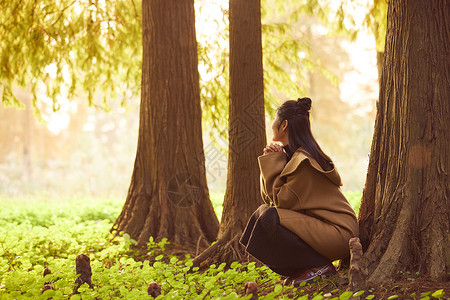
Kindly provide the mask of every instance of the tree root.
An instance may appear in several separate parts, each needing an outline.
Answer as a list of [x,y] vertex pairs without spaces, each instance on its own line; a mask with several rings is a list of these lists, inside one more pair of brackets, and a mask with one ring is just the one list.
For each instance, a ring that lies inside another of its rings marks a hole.
[[351,238],[349,241],[349,245],[351,254],[350,265],[348,276],[349,282],[347,290],[354,291],[366,290],[366,282],[368,271],[363,260],[363,255],[362,246],[360,242],[359,238]]
[[225,262],[228,265],[235,261],[244,261],[249,259],[248,255],[243,248],[239,243],[240,238],[242,233],[240,232],[231,235],[231,227],[218,241],[209,247],[193,259],[193,267],[197,267],[202,268],[209,265],[216,263],[221,263]]
[[245,291],[245,296],[251,295],[253,296],[249,299],[252,300],[257,300],[258,298],[258,285],[253,281],[248,281],[250,282],[246,282],[244,287]]

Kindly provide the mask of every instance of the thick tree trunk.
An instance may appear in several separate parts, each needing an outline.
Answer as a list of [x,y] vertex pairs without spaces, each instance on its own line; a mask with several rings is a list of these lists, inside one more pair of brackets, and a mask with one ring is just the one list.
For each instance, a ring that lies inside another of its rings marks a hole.
[[193,261],[197,264],[201,263],[204,259],[209,258],[209,262],[218,261],[230,263],[237,260],[241,260],[246,256],[243,248],[238,242],[250,216],[253,212],[262,202],[259,187],[259,170],[257,158],[261,154],[266,143],[264,109],[264,95],[262,57],[261,30],[260,0],[231,0],[229,5],[230,17],[230,86],[229,119],[229,145],[227,182],[224,200],[223,212],[219,232],[218,241],[211,249]]
[[217,238],[218,221],[209,198],[209,192],[206,184],[205,163],[201,127],[201,116],[197,54],[197,46],[195,34],[194,0],[177,1],[157,0],[152,1],[144,0],[142,4],[143,18],[143,53],[142,88],[138,145],[135,164],[130,187],[125,205],[113,228],[126,232],[144,246],[151,235],[156,239],[167,237],[170,242],[192,249],[199,245],[204,248]]
[[235,228],[234,232],[242,231],[254,210],[262,203],[259,186],[259,171],[257,156],[261,155],[266,142],[264,110],[264,94],[262,56],[261,27],[260,0],[230,0],[230,86],[229,109],[229,149],[227,181],[222,218],[219,233],[219,239],[231,227]]
[[415,0],[389,1],[386,43],[383,68],[380,85],[380,96],[366,184],[359,216],[361,241],[366,251],[364,255],[369,272],[369,281],[374,283],[388,280],[400,270],[416,270],[434,280],[445,280],[449,267],[450,181],[449,177],[450,153],[450,88],[449,42],[450,28],[450,2],[446,0],[427,1]]

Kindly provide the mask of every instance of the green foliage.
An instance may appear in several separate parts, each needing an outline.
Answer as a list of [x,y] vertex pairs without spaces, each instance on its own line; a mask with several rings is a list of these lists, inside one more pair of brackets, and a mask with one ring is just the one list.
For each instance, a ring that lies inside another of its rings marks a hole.
[[438,290],[432,293],[431,296],[435,298],[442,298],[444,296],[445,292],[444,293],[443,289],[439,289],[441,290]]
[[3,86],[2,97],[2,102],[5,107],[16,107],[21,109],[25,109],[25,105],[23,103],[16,99],[16,98],[13,94],[10,86]]
[[[314,70],[317,66],[317,63],[311,59],[312,53],[308,45],[309,38],[304,35],[300,37],[296,37],[297,34],[296,27],[284,22],[268,22],[262,24],[263,61],[264,71],[265,98],[266,100],[265,106],[268,114],[273,118],[277,107],[282,101],[288,99],[279,99],[279,93],[281,92],[285,95],[295,95],[288,98],[293,98],[297,95],[305,94],[308,84],[307,73]],[[299,56],[302,53],[308,53],[304,59]]]
[[[313,22],[317,23],[321,22],[330,29],[331,34],[337,35],[342,34],[352,38],[356,37],[356,30],[346,28],[343,24],[345,19],[351,19],[350,15],[344,13],[341,4],[341,9],[335,13],[334,19],[328,18],[332,13],[328,6],[316,0],[302,1],[273,1],[267,0],[261,2],[261,22],[263,57],[264,95],[266,114],[273,117],[276,109],[282,101],[299,96],[306,93],[309,86],[309,77],[311,72],[319,72],[332,82],[337,84],[337,77],[331,72],[322,66],[319,59],[314,55],[309,44],[311,37],[310,27]],[[201,96],[202,103],[203,127],[208,128],[210,138],[216,147],[226,154],[228,150],[218,142],[219,137],[228,141],[228,117],[229,53],[228,42],[229,36],[228,11],[224,8],[223,25],[222,30],[214,37],[204,37],[197,30],[197,38],[199,42],[199,60]],[[201,4],[197,14],[201,15]]]
[[0,196],[0,207],[3,207],[0,211],[0,226],[17,225],[22,225],[48,228],[69,219],[74,222],[80,224],[93,221],[106,220],[110,222],[114,222],[121,210],[123,203],[114,199],[105,198],[103,199],[98,198],[94,199],[83,197],[74,198],[62,201],[60,198],[53,199],[36,197],[31,199],[23,198],[6,198]]
[[361,202],[362,197],[362,193],[359,191],[345,191],[344,193],[347,199],[354,210],[356,214],[358,214]]
[[225,192],[211,192],[210,190],[210,198],[214,209],[216,214],[220,221],[223,209],[224,193]]
[[[225,154],[228,150],[218,143],[218,137],[227,140],[228,134],[227,129],[228,125],[229,71],[229,47],[228,43],[229,34],[228,30],[229,26],[228,14],[226,10],[222,9],[223,16],[221,20],[215,20],[215,25],[217,28],[214,35],[202,31],[200,26],[196,23],[196,33],[198,44],[198,58],[200,82],[200,91],[202,111],[202,125],[204,132],[208,132],[212,142]],[[203,13],[203,7],[209,5],[207,0],[196,1],[196,22],[206,22],[206,26],[210,26],[210,16]]]
[[347,11],[350,7],[346,0],[333,1],[333,4],[329,1],[311,0],[290,0],[286,1],[266,0],[263,2],[271,5],[267,7],[275,7],[275,10],[267,10],[263,11],[263,14],[267,14],[274,13],[279,15],[288,13],[288,17],[287,21],[292,24],[305,22],[305,17],[310,16],[317,18],[320,22],[322,24],[328,28],[330,35],[344,35],[351,39],[355,39],[358,32],[355,25],[354,16]]
[[[85,91],[90,104],[108,108],[107,98],[125,94],[125,97],[138,93],[141,74],[141,42],[135,42],[141,40],[141,9],[139,3],[136,5],[133,0],[117,0],[112,2],[96,1],[74,1],[70,0],[54,1],[49,0],[39,1],[26,1],[13,0],[9,1],[0,1],[0,64],[0,89],[3,93],[3,102],[7,105],[20,105],[12,94],[12,87],[16,85],[32,88],[34,110],[39,108],[36,92],[39,86],[45,87],[47,96],[53,100],[53,110],[59,110],[59,96],[71,99],[78,90]],[[94,98],[99,88],[105,92],[103,101],[99,104],[94,102]]]
[[349,291],[347,291],[343,293],[339,296],[339,300],[346,300],[353,296],[353,292]]
[[[192,260],[187,254],[184,258],[165,253],[167,238],[157,242],[151,237],[147,245],[148,253],[143,257],[130,248],[135,242],[126,234],[121,233],[116,236],[109,232],[115,214],[120,210],[120,201],[85,199],[74,199],[68,202],[58,201],[33,200],[29,202],[0,198],[0,299],[108,299],[148,299],[147,287],[150,282],[156,282],[162,285],[162,295],[157,299],[251,299],[244,296],[244,284],[248,281],[254,281],[258,284],[260,299],[349,299],[353,297],[363,297],[364,291],[352,292],[338,289],[328,292],[323,291],[307,294],[304,282],[300,287],[282,286],[280,276],[266,267],[256,267],[254,262],[246,264],[234,262],[229,265],[225,263],[211,265],[206,270],[199,272],[198,267],[194,268]],[[75,270],[75,256],[81,253],[88,254],[91,260],[93,289],[84,284],[79,289],[80,295],[72,295],[74,283],[77,276]],[[420,299],[443,298],[445,294],[443,290],[425,292],[420,294]],[[45,282],[49,282],[56,290],[48,290],[40,294]],[[52,273],[43,277],[44,268],[49,268]],[[374,299],[375,295],[368,295],[363,299]],[[393,300],[397,295],[386,295]],[[141,258],[150,258],[150,262]],[[50,216],[50,220],[42,221]]]
[[[138,95],[140,90],[142,53],[142,21],[141,2],[132,0],[98,1],[23,1],[0,1],[0,8],[3,13],[0,17],[0,89],[4,105],[24,107],[12,94],[12,88],[17,85],[29,88],[34,97],[32,103],[36,113],[41,109],[36,90],[43,88],[53,103],[53,110],[58,110],[63,99],[72,99],[76,93],[83,93],[91,105],[102,107],[106,110],[110,109],[107,99],[120,96],[123,105],[132,95]],[[352,19],[342,5],[334,12],[322,1],[315,0],[303,1],[267,1],[262,1],[262,29],[264,68],[265,100],[266,112],[272,116],[283,97],[293,98],[306,92],[309,72],[320,72],[336,84],[337,78],[321,65],[319,59],[314,56],[308,44],[310,40],[308,18],[315,17],[331,30],[332,34],[345,34],[353,38],[355,32],[345,26],[343,21]],[[223,18],[215,21],[221,24],[216,37],[205,36],[197,29],[198,48],[203,126],[209,129],[210,138],[225,154],[228,149],[216,142],[218,134],[223,140],[228,140],[228,85],[229,81],[228,56],[228,10],[223,6]],[[200,0],[195,2],[198,9],[196,15],[198,19],[210,17],[202,15],[202,7],[209,2]],[[101,94],[104,99],[98,102],[94,99]]]
[[373,33],[375,37],[376,45],[376,50],[379,52],[384,52],[387,24],[387,18],[388,0],[373,0],[373,5],[370,9],[369,13],[365,16],[365,22],[366,26],[370,28]]
[[[148,256],[153,258],[157,261],[162,259],[164,256],[165,246],[169,243],[167,239],[168,238],[163,238],[162,240],[158,242],[154,241],[154,239],[151,235],[147,244],[147,249],[150,251],[146,253]],[[175,256],[170,259],[171,263],[173,260],[174,262],[178,261],[178,260]]]
[[384,52],[384,45],[386,38],[387,17],[388,1],[386,0],[373,0],[373,4],[366,16],[364,20],[365,25],[370,29],[375,37],[375,41],[376,47],[378,52]]
[[[134,242],[125,233],[115,237],[108,231],[112,225],[111,220],[93,221],[90,217],[78,219],[78,208],[72,203],[74,213],[57,216],[49,227],[41,227],[41,222],[24,214],[26,221],[22,222],[12,219],[12,223],[6,222],[2,214],[3,223],[0,229],[0,265],[0,291],[3,300],[16,298],[25,299],[70,298],[76,276],[75,271],[75,258],[77,254],[84,253],[90,256],[92,271],[92,280],[95,286],[94,291],[83,285],[79,288],[80,296],[74,295],[72,299],[92,299],[131,298],[135,299],[147,298],[147,284],[153,281],[161,283],[164,297],[179,299],[212,299],[228,295],[235,298],[243,291],[243,286],[246,281],[253,280],[260,282],[261,278],[270,282],[279,281],[279,276],[271,271],[267,267],[255,268],[254,263],[247,265],[235,263],[230,268],[225,269],[226,264],[213,265],[203,273],[199,273],[197,268],[192,271],[192,260],[188,257],[183,260],[171,255],[169,262],[163,262],[164,255],[160,254],[154,258],[154,262],[135,260],[136,254],[129,249]],[[147,249],[160,253],[164,251],[167,240],[156,243],[151,238]],[[46,282],[50,282],[55,288],[41,295],[40,291]],[[90,208],[96,211],[92,215],[101,215],[102,206]],[[52,273],[43,278],[42,274],[45,267],[50,269]],[[39,214],[40,206],[33,206],[35,215]],[[2,208],[8,207],[3,202]]]

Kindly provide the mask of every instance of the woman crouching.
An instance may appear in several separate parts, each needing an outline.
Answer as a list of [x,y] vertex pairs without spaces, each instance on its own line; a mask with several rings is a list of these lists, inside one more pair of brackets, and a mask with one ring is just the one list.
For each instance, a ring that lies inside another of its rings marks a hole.
[[272,124],[274,136],[272,140],[281,142],[283,146],[272,144],[266,146],[259,158],[261,195],[264,202],[251,216],[240,240],[248,252],[278,274],[286,276],[285,284],[299,285],[303,281],[309,282],[317,276],[337,273],[331,261],[348,258],[349,254],[348,239],[358,236],[358,224],[356,215],[340,188],[342,184],[341,179],[332,161],[321,149],[311,133],[309,117],[309,111],[311,107],[311,98],[300,98],[296,100],[288,100],[276,109],[276,117]]

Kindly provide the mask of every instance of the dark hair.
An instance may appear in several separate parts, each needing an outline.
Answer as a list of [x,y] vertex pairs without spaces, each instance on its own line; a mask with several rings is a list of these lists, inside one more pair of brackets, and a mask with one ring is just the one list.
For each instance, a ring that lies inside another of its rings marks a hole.
[[319,164],[324,170],[329,170],[333,169],[333,165],[331,164],[331,160],[321,149],[317,142],[312,135],[309,117],[309,111],[311,108],[311,99],[306,97],[295,100],[287,100],[277,108],[276,113],[278,116],[280,121],[278,128],[278,130],[284,120],[288,120],[289,134],[289,149],[294,152],[300,147],[306,150]]

